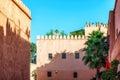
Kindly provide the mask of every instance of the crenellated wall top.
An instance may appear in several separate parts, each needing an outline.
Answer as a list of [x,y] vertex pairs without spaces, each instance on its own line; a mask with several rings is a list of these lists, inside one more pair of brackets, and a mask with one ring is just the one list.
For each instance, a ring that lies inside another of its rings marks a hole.
[[89,24],[91,23],[86,23],[85,27],[108,27],[108,24],[98,23],[93,23]]
[[50,36],[44,35],[46,36],[39,36],[38,34],[37,39],[38,40],[56,40],[54,39],[58,40],[57,39],[61,40],[65,39],[63,40],[68,39],[72,39],[81,40],[79,39],[83,40],[81,39],[86,39],[85,35],[81,36],[79,35],[78,37],[77,35],[73,36],[74,35],[68,36]]

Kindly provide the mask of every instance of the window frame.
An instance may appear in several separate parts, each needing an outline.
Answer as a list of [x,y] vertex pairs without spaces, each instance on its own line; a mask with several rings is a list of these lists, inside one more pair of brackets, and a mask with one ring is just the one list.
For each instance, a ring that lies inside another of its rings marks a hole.
[[62,59],[66,59],[66,53],[62,53]]
[[78,73],[77,72],[73,72],[73,78],[78,78]]
[[51,71],[47,71],[47,77],[52,77],[52,72]]
[[75,59],[79,59],[80,57],[80,53],[76,52],[75,55]]
[[48,53],[48,59],[52,59],[53,57],[52,53]]

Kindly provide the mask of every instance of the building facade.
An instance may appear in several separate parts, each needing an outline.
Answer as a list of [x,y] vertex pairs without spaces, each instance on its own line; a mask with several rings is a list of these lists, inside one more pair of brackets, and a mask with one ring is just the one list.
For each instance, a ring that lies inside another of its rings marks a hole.
[[[73,37],[74,36],[59,36],[61,37],[55,36],[37,36],[37,65],[38,67],[36,71],[37,73],[37,80],[89,80],[94,77],[95,77],[95,70],[88,69],[90,68],[84,64],[82,60],[83,55],[84,57],[85,52],[81,50],[85,47],[84,43],[87,41],[87,37],[89,33],[90,33],[94,30],[100,30],[104,32],[104,35],[106,35],[107,31],[107,25],[101,26],[101,27],[97,25],[96,26],[92,26],[95,24],[93,24],[90,26],[89,27],[86,23],[85,29],[86,35],[81,36],[77,36],[77,35]],[[87,30],[91,32],[88,33]]]
[[111,62],[113,60],[116,59],[120,60],[120,25],[119,20],[120,22],[120,15],[119,17],[120,13],[120,1],[118,0],[116,0],[115,7],[113,11],[110,11],[108,24],[109,28],[108,29],[108,35],[110,38],[110,43],[109,54],[109,58]]
[[95,23],[90,24],[86,23],[85,28],[85,36],[88,36],[90,32],[91,33],[93,31],[99,30],[104,33],[104,36],[108,36],[107,35],[108,24],[99,23],[93,24]]
[[[116,0],[114,9],[112,12],[111,10],[109,14],[108,27],[109,25],[108,30],[108,34],[110,43],[109,52],[109,60],[112,61],[116,59],[120,61],[120,0]],[[120,71],[120,64],[118,67],[118,71]]]
[[31,18],[29,8],[28,10],[24,4],[23,4],[21,0],[0,0],[0,80],[29,80],[30,78],[30,58],[29,60],[30,52],[30,26]]

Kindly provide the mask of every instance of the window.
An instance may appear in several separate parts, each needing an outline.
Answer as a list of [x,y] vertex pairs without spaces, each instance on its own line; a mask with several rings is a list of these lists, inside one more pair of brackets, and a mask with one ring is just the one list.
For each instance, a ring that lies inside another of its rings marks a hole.
[[77,78],[78,74],[77,76],[77,72],[74,72],[73,74],[73,78]]
[[66,59],[66,53],[62,53],[62,59]]
[[48,56],[49,59],[52,59],[52,53],[49,53]]
[[79,53],[75,53],[75,58],[78,59],[79,59]]
[[52,73],[49,71],[48,70],[47,75],[48,77],[52,77]]

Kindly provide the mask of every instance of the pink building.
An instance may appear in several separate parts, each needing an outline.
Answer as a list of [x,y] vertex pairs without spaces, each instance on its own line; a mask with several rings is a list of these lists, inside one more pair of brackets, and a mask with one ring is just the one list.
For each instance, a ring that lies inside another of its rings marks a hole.
[[91,69],[90,69],[86,66],[84,64],[82,60],[82,58],[84,54],[84,52],[77,52],[75,53],[62,53],[62,54],[60,53],[56,54],[50,62],[50,63],[44,65],[38,68],[37,69],[37,80],[89,80],[93,77],[95,76],[95,71]]
[[[109,54],[109,58],[111,62],[112,60],[116,59],[120,61],[120,0],[116,0],[115,5],[115,7],[113,11],[110,11],[108,24],[109,28],[108,30],[108,34],[110,37],[110,41]],[[118,67],[118,71],[120,71],[120,64]]]
[[[82,58],[84,56],[85,52],[81,51],[85,46],[84,43],[86,42],[88,34],[91,33],[91,30],[99,30],[99,29],[105,33],[106,36],[107,29],[107,25],[99,25],[91,24],[93,25],[86,26],[85,29],[85,36],[78,36],[80,37],[74,36],[76,37],[70,36],[65,37],[67,36],[61,37],[63,36],[58,37],[52,36],[37,36],[37,67],[38,65],[37,72],[37,80],[89,80],[94,77],[96,73],[95,70],[89,69],[89,67],[83,63]],[[102,27],[99,27],[100,26]]]
[[109,28],[108,30],[108,34],[110,37],[110,44],[109,53],[109,57],[111,61],[115,59],[116,59],[120,60],[120,0],[116,0],[115,7],[113,11],[110,11],[108,24]]

